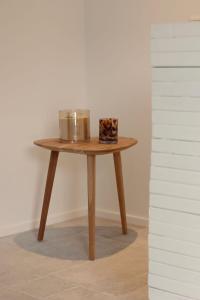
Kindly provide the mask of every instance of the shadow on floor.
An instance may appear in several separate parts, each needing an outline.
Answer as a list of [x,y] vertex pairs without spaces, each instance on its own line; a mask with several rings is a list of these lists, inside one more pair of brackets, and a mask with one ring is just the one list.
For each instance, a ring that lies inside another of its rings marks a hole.
[[[18,246],[30,252],[38,254],[43,256],[52,257],[59,259],[78,260],[88,260],[88,228],[85,226],[75,226],[73,227],[48,227],[46,230],[44,240],[43,242],[37,242],[37,231],[30,231],[22,233],[16,235],[14,240]],[[132,229],[129,230],[127,235],[122,235],[120,227],[114,226],[96,226],[96,258],[101,258],[115,254],[120,251],[126,248],[136,240],[137,236],[137,232]]]

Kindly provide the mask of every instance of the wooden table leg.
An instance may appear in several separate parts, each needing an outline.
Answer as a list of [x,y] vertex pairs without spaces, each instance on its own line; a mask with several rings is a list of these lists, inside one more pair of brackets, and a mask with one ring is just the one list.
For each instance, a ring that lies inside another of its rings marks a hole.
[[127,234],[127,225],[126,216],[125,201],[124,190],[123,179],[122,170],[121,153],[119,152],[115,152],[117,153],[113,153],[113,155],[115,167],[116,180],[118,193],[119,202],[121,219],[122,229],[123,234]]
[[42,211],[41,216],[40,225],[38,235],[38,241],[42,241],[43,240],[46,223],[48,212],[50,201],[53,184],[54,180],[55,174],[58,158],[59,152],[57,151],[51,151],[50,159],[47,177],[45,191],[44,195]]
[[95,193],[96,165],[96,159],[95,155],[87,155],[87,170],[88,190],[88,215],[89,235],[89,259],[94,261],[95,257]]

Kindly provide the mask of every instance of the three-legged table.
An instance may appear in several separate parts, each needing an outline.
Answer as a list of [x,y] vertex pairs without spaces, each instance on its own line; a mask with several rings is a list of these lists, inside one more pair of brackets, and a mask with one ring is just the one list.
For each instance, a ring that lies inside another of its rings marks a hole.
[[57,138],[38,140],[34,142],[34,144],[47,149],[51,151],[49,166],[47,177],[42,210],[39,230],[38,235],[38,240],[41,241],[43,240],[47,217],[50,201],[53,184],[56,168],[59,152],[67,152],[83,154],[87,155],[87,167],[88,189],[88,212],[89,234],[89,259],[94,261],[95,257],[95,171],[95,167],[96,155],[107,154],[113,153],[115,169],[118,194],[122,228],[123,235],[127,233],[127,226],[125,206],[124,191],[122,171],[121,151],[137,144],[137,140],[132,138],[120,137],[117,144],[100,144],[98,138],[92,138],[89,142],[74,143],[70,143],[64,142]]

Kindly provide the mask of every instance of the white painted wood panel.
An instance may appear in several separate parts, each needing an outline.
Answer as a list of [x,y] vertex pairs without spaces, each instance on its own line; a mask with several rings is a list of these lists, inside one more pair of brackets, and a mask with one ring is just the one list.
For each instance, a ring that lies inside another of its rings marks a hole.
[[164,111],[153,111],[152,116],[152,120],[153,124],[159,125],[160,124],[176,125],[191,126],[197,126],[199,127],[198,129],[200,133],[200,112],[184,112]]
[[179,125],[164,125],[160,124],[158,125],[153,125],[152,132],[153,138],[161,138],[177,140],[198,141],[199,143],[200,139],[200,127],[187,126]]
[[182,112],[200,112],[200,97],[196,97],[191,98],[187,97],[168,97],[164,96],[162,97],[156,96],[158,97],[153,97],[152,101],[152,105],[153,111],[157,111]]
[[150,248],[149,251],[149,257],[150,261],[153,261],[167,264],[168,265],[174,266],[186,269],[187,270],[191,270],[195,271],[200,272],[200,258],[197,258],[180,254],[181,253],[175,253],[167,251],[154,248]]
[[180,198],[173,196],[168,196],[160,194],[150,194],[150,201],[151,207],[155,207],[164,209],[180,211],[181,212],[185,212],[193,214],[199,214],[200,216],[200,201],[183,198],[180,197]]
[[191,37],[200,36],[200,26],[199,22],[186,22],[185,23],[181,23],[161,24],[156,24],[152,25],[151,30],[151,35],[152,39],[158,38],[162,38],[183,37]]
[[[200,245],[179,240],[172,239],[157,235],[153,234],[149,234],[149,247],[163,250],[176,253],[180,255],[181,254],[187,256],[193,257],[200,258]],[[152,271],[149,268],[150,272]]]
[[[174,280],[164,277],[158,276],[160,275],[149,274],[149,286],[176,294],[179,296],[183,296],[187,298],[191,298],[196,300],[200,300],[200,286],[198,286],[193,284],[177,281],[179,280]],[[158,300],[162,300],[162,297],[161,299]],[[154,298],[150,299],[152,300]]]
[[172,238],[179,240],[186,241],[194,243],[200,244],[200,228],[195,230],[196,229],[190,229],[190,227],[184,225],[178,226],[172,225],[167,222],[163,223],[163,220],[162,222],[158,222],[151,219],[149,223],[149,232],[152,234],[154,234],[167,237],[168,238]]
[[155,262],[150,261],[150,265],[151,273],[172,279],[177,280],[177,279],[182,282],[184,283],[188,283],[193,284],[198,286],[200,281],[200,273],[184,269],[185,268],[180,268],[161,263]]
[[151,169],[151,178],[153,179],[157,179],[159,180],[172,182],[177,183],[184,183],[190,185],[199,185],[200,187],[200,172],[195,172],[183,170],[174,169],[165,167],[160,167],[152,166]]
[[149,300],[194,300],[194,299],[178,295],[173,293],[174,294],[165,291],[156,289],[154,288],[150,288],[149,291]]
[[172,140],[154,139],[153,137],[152,142],[152,151],[155,152],[170,154],[178,154],[194,156],[200,156],[200,142],[194,142],[180,141]]
[[169,82],[165,81],[167,82],[153,82],[152,87],[152,94],[154,98],[154,96],[158,96],[185,97],[199,97],[200,95],[200,83],[199,81],[193,82]]
[[149,236],[149,272],[150,300],[200,300],[200,22],[193,23],[167,24],[152,27],[151,55],[152,59],[152,121],[153,125],[152,136],[151,177],[150,185]]
[[185,66],[186,67],[190,67],[194,66],[195,67],[200,66],[200,52],[165,52],[167,53],[161,52],[156,52],[158,53],[152,52],[151,56],[151,60],[152,66],[159,67],[175,67],[173,66],[181,67]]
[[180,68],[173,67],[169,68],[153,68],[152,71],[152,81],[155,82],[199,82],[200,80],[200,69],[198,68]]
[[168,38],[172,37],[172,26],[174,25],[170,24],[155,24],[151,25],[151,37],[152,39],[161,38]]
[[171,154],[160,153],[156,153],[152,152],[151,158],[151,162],[152,166],[160,166],[177,169],[184,170],[200,171],[200,157],[195,156]]
[[151,51],[154,52],[185,52],[200,51],[200,38],[198,37],[176,37],[172,38],[166,38],[152,39],[151,46]]
[[200,228],[199,215],[197,214],[189,214],[181,212],[168,210],[152,207],[150,207],[150,222],[156,222],[169,224],[169,226],[173,226],[186,227],[189,229],[187,230],[195,231],[197,232]]
[[150,192],[156,194],[160,194],[178,197],[183,198],[196,200],[200,201],[200,187],[196,186],[189,185],[176,183],[169,182],[156,180],[151,179],[150,186]]

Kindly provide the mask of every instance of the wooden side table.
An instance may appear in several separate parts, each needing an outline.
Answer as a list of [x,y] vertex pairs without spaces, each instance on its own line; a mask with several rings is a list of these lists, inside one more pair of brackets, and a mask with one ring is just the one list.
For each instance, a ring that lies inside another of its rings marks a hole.
[[74,153],[83,154],[87,155],[87,167],[88,189],[88,212],[89,234],[89,259],[94,261],[95,257],[95,183],[96,155],[107,154],[113,153],[115,167],[116,179],[118,194],[121,218],[122,228],[123,235],[127,233],[127,226],[125,206],[124,191],[122,171],[121,151],[131,147],[137,144],[137,140],[132,138],[120,137],[117,144],[100,144],[98,138],[92,138],[89,142],[73,143],[69,143],[63,142],[59,139],[55,138],[49,139],[45,139],[34,141],[35,145],[45,148],[51,151],[49,166],[47,177],[42,210],[39,230],[38,235],[38,240],[41,241],[43,240],[47,217],[50,201],[53,184],[56,168],[59,152],[67,152]]

